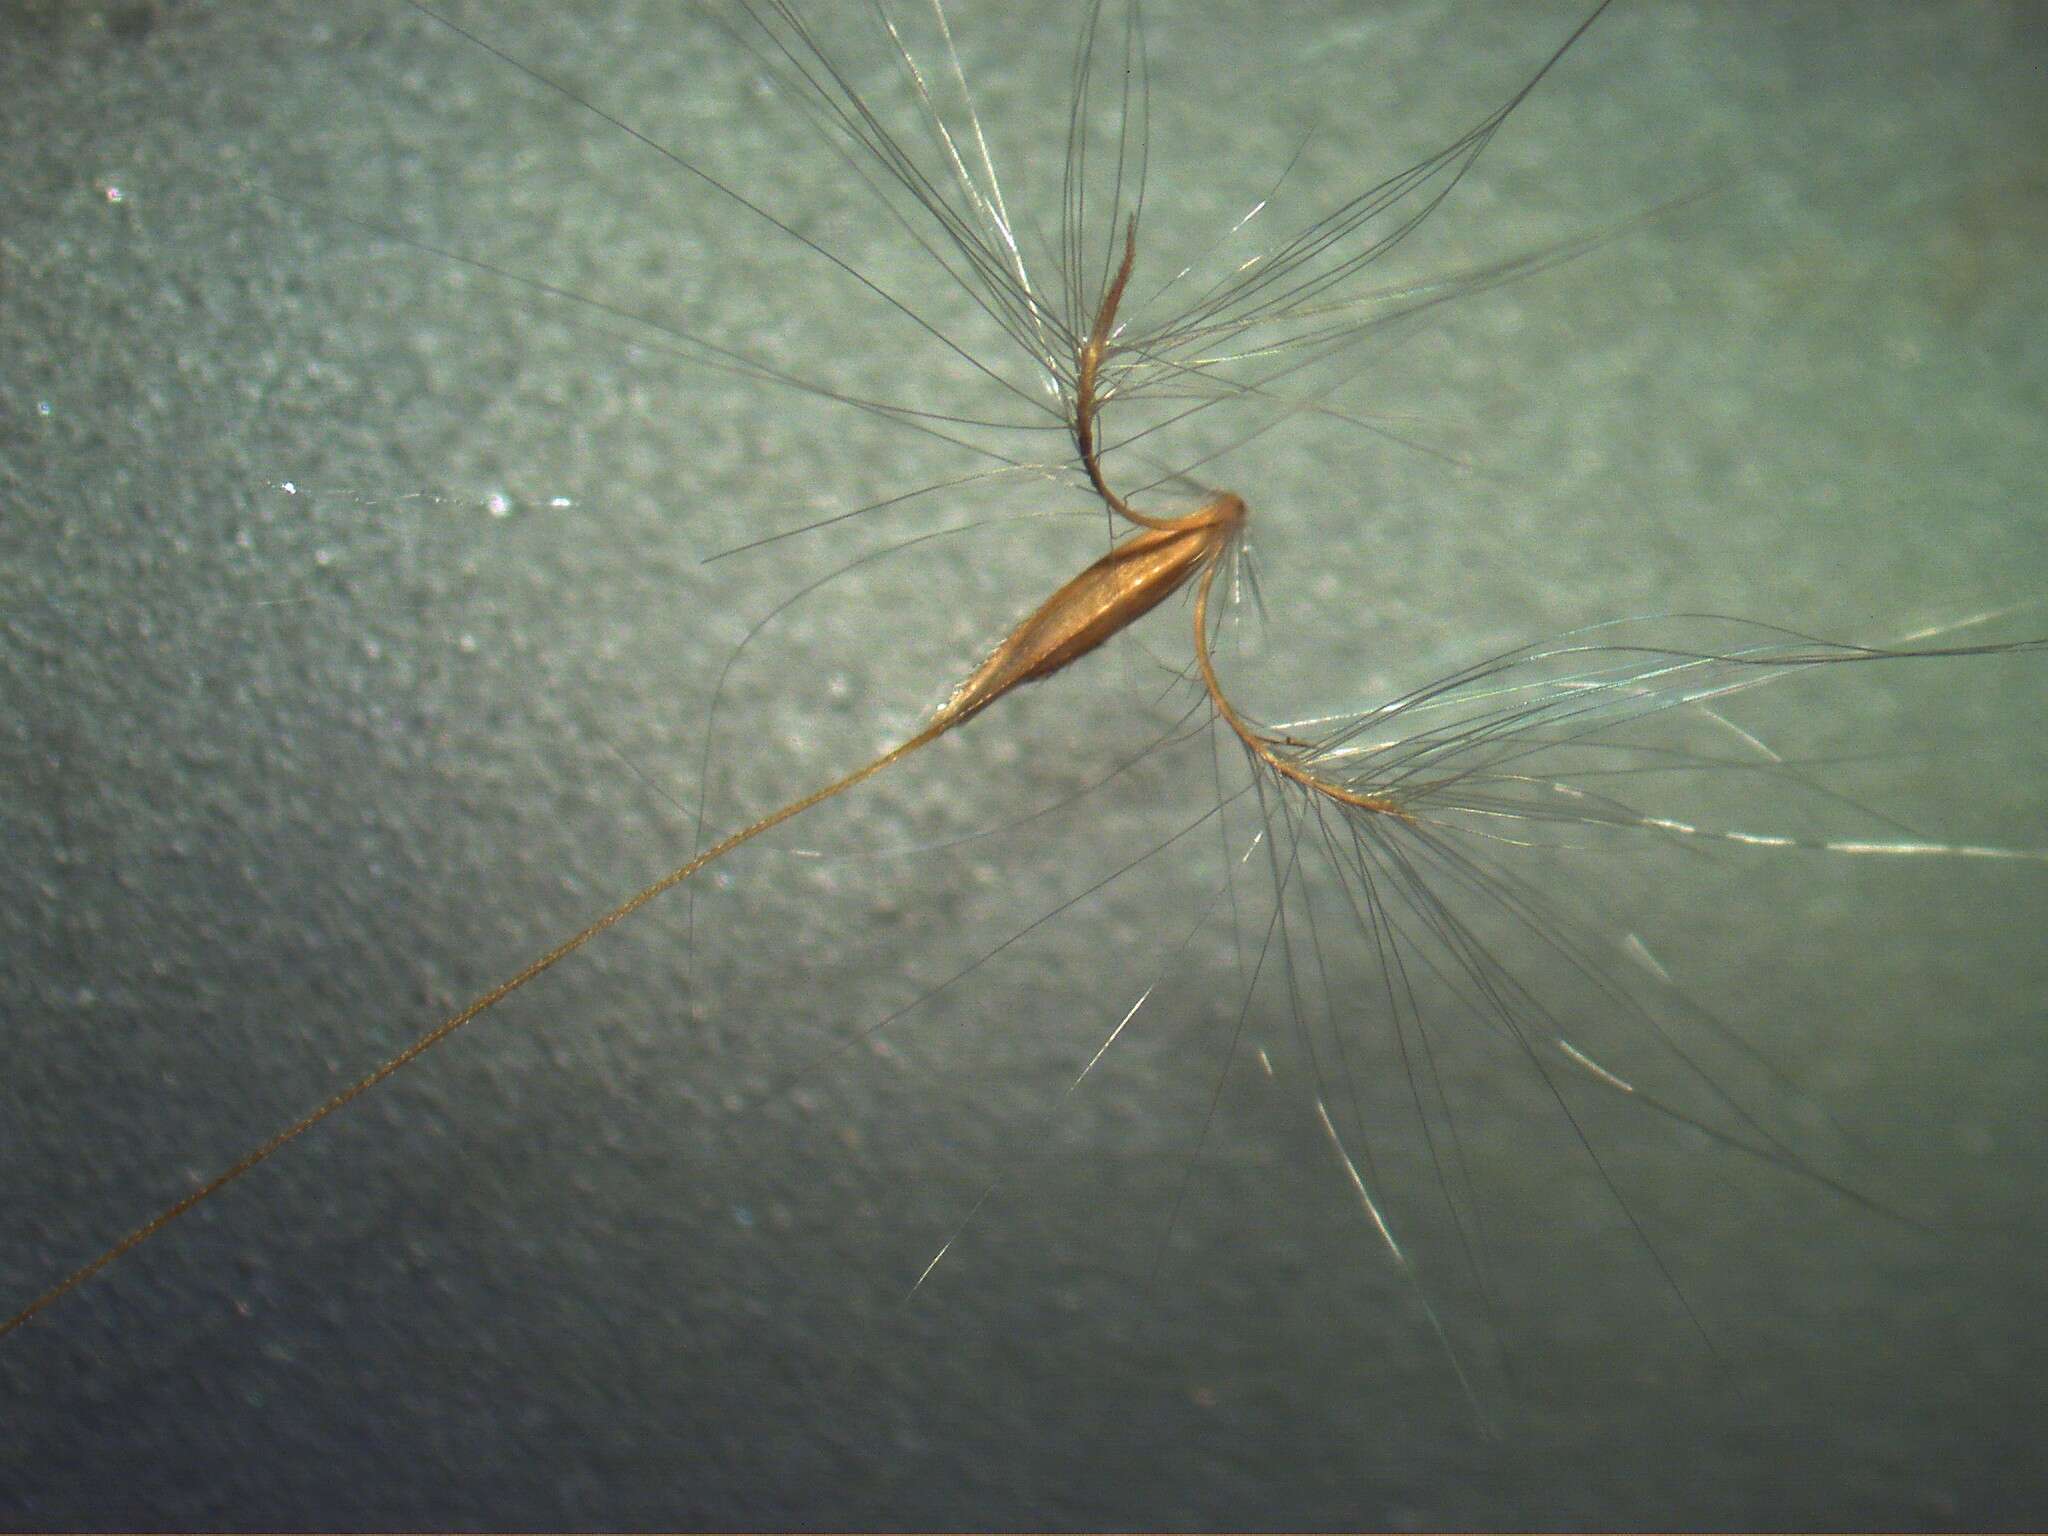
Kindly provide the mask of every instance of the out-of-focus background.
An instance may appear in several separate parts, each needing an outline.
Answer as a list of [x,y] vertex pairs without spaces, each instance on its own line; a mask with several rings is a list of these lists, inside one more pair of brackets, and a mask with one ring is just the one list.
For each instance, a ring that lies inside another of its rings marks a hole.
[[[1173,606],[1131,637],[677,894],[0,1346],[0,1522],[19,1527],[2039,1525],[2048,996],[2040,864],[1797,856],[1610,836],[1591,849],[1489,850],[1616,944],[1633,933],[1689,996],[1782,1071],[1759,1110],[1915,1228],[1615,1102],[1589,1126],[1624,1206],[1508,1052],[1460,1057],[1456,1124],[1480,1181],[1490,1293],[1464,1273],[1427,1150],[1389,1123],[1375,1172],[1473,1388],[1364,1224],[1288,1066],[1270,973],[1236,1034],[1250,914],[1232,937],[1205,736],[1147,752],[1186,708],[1184,614]],[[1,564],[4,1311],[690,849],[699,784],[720,832],[901,740],[1019,611],[1101,549],[1100,513],[1050,477],[988,483],[949,435],[1054,459],[1059,443],[935,423],[938,436],[701,365],[702,349],[433,253],[449,250],[755,356],[840,393],[962,415],[1029,412],[800,242],[816,241],[1028,379],[714,17],[668,5],[457,7],[462,25],[773,211],[779,231],[487,51],[399,4],[130,4],[14,4],[0,29]],[[1199,472],[1252,502],[1266,609],[1230,662],[1268,717],[1366,706],[1505,647],[1620,616],[1705,609],[1876,644],[2038,599],[2048,490],[2048,119],[2038,12],[2028,6],[1622,4],[1523,105],[1385,280],[1462,270],[1616,225],[1594,253],[1375,336],[1325,403]],[[1151,154],[1137,304],[1189,261],[1211,272],[1446,143],[1514,92],[1581,18],[1580,6],[1291,4],[1145,11]],[[1738,716],[1813,786],[1797,800],[1735,748],[1709,799],[1740,826],[2046,847],[2041,657],[1828,671]],[[1056,243],[1074,8],[947,8],[1028,252]],[[1329,936],[1364,1061],[1393,1070],[1358,934]],[[867,16],[820,18],[854,85],[906,121]],[[703,566],[719,550],[929,485],[904,505]],[[1178,466],[1262,417],[1221,411],[1159,451]],[[1064,1087],[1149,986],[1125,1039],[1069,1100]],[[739,653],[707,728],[720,670],[757,619],[837,571]],[[1489,938],[1556,980],[1557,958],[1507,929]],[[2039,606],[1971,633],[2048,631]]]

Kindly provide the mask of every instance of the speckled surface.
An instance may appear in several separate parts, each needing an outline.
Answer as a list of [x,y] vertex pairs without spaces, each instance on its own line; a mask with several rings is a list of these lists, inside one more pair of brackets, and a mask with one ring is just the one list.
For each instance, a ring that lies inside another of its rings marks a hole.
[[[1499,1433],[1490,1440],[1319,1141],[1270,984],[1227,1071],[1240,991],[1212,827],[1169,842],[1215,803],[1205,738],[1130,761],[1178,718],[1184,623],[1171,608],[1126,641],[724,869],[611,938],[0,1348],[0,1522],[12,1527],[1043,1526],[2039,1526],[2048,1044],[2042,866],[1750,855],[1622,838],[1515,866],[1608,935],[1639,933],[1682,985],[1802,1085],[1759,1104],[1818,1140],[1859,1187],[1943,1230],[1928,1237],[1610,1102],[1590,1126],[1655,1256],[1512,1057],[1446,1044],[1459,1130],[1481,1177],[1494,1305],[1463,1281],[1427,1157],[1389,1106],[1377,1174]],[[403,6],[17,5],[0,37],[0,730],[3,1308],[688,851],[703,762],[722,829],[905,735],[1018,610],[1100,548],[1083,502],[1055,485],[967,486],[706,567],[719,549],[979,468],[946,442],[686,361],[661,337],[431,253],[455,251],[745,351],[845,393],[987,412],[1002,399],[815,258],[586,114]],[[1876,642],[2039,597],[2048,550],[2048,127],[2041,23],[2029,6],[1669,6],[1623,0],[1518,113],[1393,275],[1470,267],[1713,190],[1554,273],[1451,306],[1373,343],[1336,403],[1441,450],[1424,455],[1331,416],[1302,416],[1203,473],[1252,500],[1268,617],[1239,675],[1269,715],[1368,704],[1503,646],[1624,614],[1706,608]],[[1154,160],[1140,277],[1205,250],[1288,166],[1274,229],[1433,150],[1511,92],[1578,19],[1577,6],[1149,8]],[[847,173],[692,11],[464,7],[475,31],[688,156],[991,350]],[[1915,834],[2048,848],[2040,658],[1830,675],[1739,714],[1745,726]],[[961,5],[953,18],[1024,229],[1055,227],[1071,10]],[[1871,827],[1836,803],[1754,804],[1735,772],[1680,809],[1809,832]],[[705,753],[717,671],[756,618],[862,554],[976,519],[989,524],[854,567],[778,618],[733,666]],[[1569,1013],[1586,994],[1504,935],[1502,950]],[[1063,1086],[1155,981],[1125,1041],[1069,1101]],[[1025,936],[865,1042],[833,1051],[1021,931]],[[1352,949],[1362,1059],[1393,1071]]]

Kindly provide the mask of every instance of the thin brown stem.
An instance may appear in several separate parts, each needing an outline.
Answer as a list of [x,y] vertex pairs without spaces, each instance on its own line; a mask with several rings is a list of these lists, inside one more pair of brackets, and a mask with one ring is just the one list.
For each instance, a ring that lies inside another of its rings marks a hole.
[[902,744],[842,778],[755,821],[657,879],[462,1008],[375,1068],[254,1148],[217,1175],[165,1209],[52,1286],[0,1324],[2,1339],[206,1200],[248,1174],[293,1141],[405,1067],[645,905],[741,845],[862,782],[935,739],[957,721],[942,713],[931,725]]
[[1135,264],[1136,216],[1127,220],[1123,255],[1119,267],[1106,290],[1089,333],[1078,350],[1073,428],[1079,459],[1095,492],[1114,513],[1146,529],[1161,530],[1174,526],[1178,520],[1163,518],[1136,510],[1108,485],[1101,466],[1095,428],[1102,404],[1100,379],[1102,364],[1110,352],[1116,314]]
[[1212,562],[1202,571],[1196,587],[1194,605],[1194,643],[1199,670],[1214,709],[1254,757],[1281,776],[1335,802],[1361,810],[1406,817],[1406,810],[1389,796],[1357,793],[1321,777],[1278,749],[1289,744],[1263,733],[1244,719],[1225,694],[1215,667],[1209,643],[1209,602],[1218,563]]

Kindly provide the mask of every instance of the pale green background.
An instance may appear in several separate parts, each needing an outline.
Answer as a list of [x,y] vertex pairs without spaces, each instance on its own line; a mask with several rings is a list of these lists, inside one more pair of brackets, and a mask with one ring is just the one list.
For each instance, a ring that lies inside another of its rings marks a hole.
[[[1199,815],[1214,791],[1199,739],[1075,799],[1171,725],[1179,609],[707,884],[692,951],[672,900],[0,1348],[0,1521],[11,1526],[2039,1526],[2047,1348],[2043,869],[1729,856],[1619,841],[1558,890],[1632,929],[1856,1135],[1849,1171],[1947,1235],[1925,1238],[1622,1112],[1601,1141],[1715,1345],[1711,1356],[1527,1083],[1469,1083],[1460,1126],[1491,1168],[1498,1315],[1441,1291],[1460,1345],[1515,1367],[1486,1385],[1490,1442],[1329,1163],[1297,1088],[1238,1068],[1164,1242],[1236,1011],[1225,926],[1177,950],[1214,886],[1215,838],[1190,838],[851,1052],[820,1056]],[[965,518],[1086,506],[1057,487],[939,494],[883,519],[703,568],[720,548],[974,468],[940,443],[627,345],[627,329],[379,237],[362,220],[709,334],[851,393],[987,406],[958,368],[791,243],[485,54],[396,5],[146,5],[0,9],[0,660],[4,707],[3,1309],[685,852],[712,676],[754,618],[859,553]],[[1375,346],[1344,407],[1389,412],[1471,470],[1307,420],[1213,471],[1254,502],[1270,621],[1249,672],[1269,713],[1368,703],[1502,646],[1621,614],[1704,607],[1873,642],[2038,596],[2048,484],[2048,107],[2040,10],[2026,5],[1678,6],[1623,0],[1511,123],[1401,273],[1478,264],[1718,188],[1562,271],[1464,304]],[[1306,143],[1276,228],[1440,145],[1513,90],[1578,19],[1578,6],[1157,5],[1148,9],[1156,166],[1142,275],[1205,248]],[[788,615],[736,668],[711,759],[721,828],[821,781],[908,732],[1018,610],[1100,547],[1089,521],[999,527],[860,568]],[[897,230],[690,9],[464,7],[475,28],[952,316]],[[2040,659],[1830,679],[1756,718],[1924,834],[2046,847]],[[960,6],[956,30],[1038,237],[1054,226],[1073,8]],[[1162,971],[1168,980],[1107,1070],[1048,1122],[1064,1082]],[[1382,1163],[1410,1232],[1444,1226],[1418,1149]],[[915,1299],[907,1289],[998,1172],[1006,1181]]]

